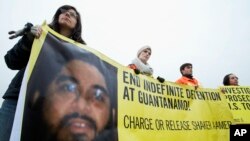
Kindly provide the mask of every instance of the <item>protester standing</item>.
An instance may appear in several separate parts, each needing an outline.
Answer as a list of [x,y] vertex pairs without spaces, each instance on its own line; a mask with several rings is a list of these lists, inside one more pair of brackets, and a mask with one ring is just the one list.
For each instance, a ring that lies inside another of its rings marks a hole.
[[[15,44],[13,48],[9,50],[5,56],[5,61],[8,67],[13,70],[18,70],[18,72],[12,80],[7,90],[3,96],[4,100],[0,109],[0,126],[1,124],[0,133],[0,137],[1,141],[9,141],[10,136],[14,119],[17,103],[21,86],[22,81],[27,64],[28,63],[32,45],[34,38],[39,38],[42,33],[42,30],[40,26],[34,26],[30,25],[28,30],[24,33],[23,37]],[[77,11],[75,7],[68,5],[64,5],[57,9],[52,21],[49,25],[51,28],[62,35],[72,39],[78,42],[85,44],[81,36],[82,30],[81,20],[79,12]],[[16,34],[13,36],[12,34],[11,38],[15,37],[22,32],[10,32]]]

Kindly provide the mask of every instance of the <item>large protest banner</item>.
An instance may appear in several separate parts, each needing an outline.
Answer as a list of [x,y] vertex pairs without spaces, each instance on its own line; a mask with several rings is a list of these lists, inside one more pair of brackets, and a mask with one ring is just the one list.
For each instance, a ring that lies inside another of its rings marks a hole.
[[224,97],[215,89],[205,89],[199,88],[196,90],[192,87],[182,85],[178,85],[170,82],[160,83],[156,80],[148,77],[135,75],[135,74],[125,70],[124,69],[119,75],[118,115],[118,127],[119,139],[124,140],[166,140],[177,141],[181,140],[190,141],[188,140],[197,141],[201,140],[208,141],[229,141],[229,125],[232,124],[232,117]]
[[75,42],[57,33],[51,29],[44,22],[42,36],[34,41],[30,58],[23,81],[13,128],[11,136],[11,141],[41,141],[94,140],[114,140],[125,141],[129,140],[138,141],[156,140],[160,141],[164,140],[177,141],[182,140],[187,141],[191,140],[196,141],[202,140],[207,141],[229,141],[229,126],[233,121],[233,117],[230,111],[224,96],[223,97],[217,89],[211,89],[199,88],[196,90],[192,87],[177,84],[170,82],[161,83],[153,78],[141,75],[136,75],[133,71],[111,59],[99,52],[87,46]]
[[233,115],[235,125],[236,124],[243,124],[250,123],[250,87],[242,86],[223,86],[225,87],[220,87],[221,91],[223,91],[224,94],[228,103],[228,105]]

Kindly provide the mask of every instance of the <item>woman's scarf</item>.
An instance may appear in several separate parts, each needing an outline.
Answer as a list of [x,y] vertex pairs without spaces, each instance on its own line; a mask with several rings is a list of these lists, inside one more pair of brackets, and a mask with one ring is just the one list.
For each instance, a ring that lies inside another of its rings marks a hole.
[[153,70],[149,64],[145,64],[138,58],[134,58],[136,59],[132,60],[132,64],[135,64],[136,66],[140,71],[140,73],[144,74],[149,76],[153,74]]

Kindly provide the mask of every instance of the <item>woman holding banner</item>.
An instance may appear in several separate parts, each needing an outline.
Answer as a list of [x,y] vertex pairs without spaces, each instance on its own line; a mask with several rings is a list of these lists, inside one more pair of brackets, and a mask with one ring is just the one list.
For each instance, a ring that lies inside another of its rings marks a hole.
[[[8,67],[13,70],[19,70],[18,72],[11,82],[8,88],[3,97],[4,101],[0,110],[0,125],[5,128],[0,128],[0,137],[1,141],[9,141],[10,136],[14,118],[18,99],[22,81],[27,64],[28,63],[32,45],[34,38],[39,38],[42,32],[41,26],[32,26],[32,24],[28,24],[25,28],[21,30],[16,32],[13,31],[9,34],[16,34],[10,37],[10,40],[18,36],[23,35],[23,36],[13,48],[9,50],[5,56],[5,60]],[[82,28],[80,15],[76,8],[72,6],[68,5],[64,5],[57,9],[52,21],[49,25],[51,28],[62,35],[72,39],[83,44],[85,44],[81,36]]]
[[[151,47],[146,45],[139,49],[137,53],[137,57],[133,60],[132,59],[132,63],[127,66],[132,69],[133,69],[136,74],[139,74],[140,73],[144,75],[151,76],[152,78],[153,74],[153,69],[148,63],[148,61],[150,57],[152,52]],[[162,83],[166,80],[165,79],[159,76],[158,75],[157,80]]]
[[140,74],[139,73],[149,76],[152,76],[153,74],[153,69],[148,63],[148,61],[151,55],[151,47],[149,46],[143,46],[143,47],[139,49],[137,53],[137,57],[133,60],[132,59],[132,63],[128,65],[128,67],[134,70],[136,74]]

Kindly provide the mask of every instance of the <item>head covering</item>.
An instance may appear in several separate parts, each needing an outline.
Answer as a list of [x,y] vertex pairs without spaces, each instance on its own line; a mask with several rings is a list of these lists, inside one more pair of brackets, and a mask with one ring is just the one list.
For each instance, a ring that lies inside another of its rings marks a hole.
[[149,49],[152,53],[151,47],[147,45],[146,45],[142,47],[138,50],[137,55],[138,58],[141,53],[142,52],[146,49]]

